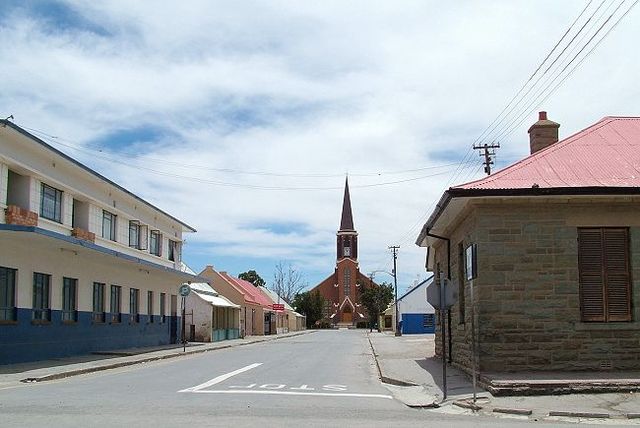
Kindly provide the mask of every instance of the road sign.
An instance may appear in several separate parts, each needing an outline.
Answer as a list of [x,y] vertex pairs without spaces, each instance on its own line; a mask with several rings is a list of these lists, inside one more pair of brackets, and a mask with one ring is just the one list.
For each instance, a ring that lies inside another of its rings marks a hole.
[[[444,302],[445,308],[449,308],[457,302],[458,298],[458,291],[456,286],[449,279],[444,279]],[[426,293],[426,297],[428,302],[436,309],[440,309],[440,304],[441,300],[440,293],[440,286],[435,280],[427,286]]]
[[276,311],[284,311],[284,304],[274,304],[276,303],[272,304],[272,309]]
[[191,290],[189,284],[185,284],[187,283],[180,285],[179,292],[180,296],[185,297],[189,295]]

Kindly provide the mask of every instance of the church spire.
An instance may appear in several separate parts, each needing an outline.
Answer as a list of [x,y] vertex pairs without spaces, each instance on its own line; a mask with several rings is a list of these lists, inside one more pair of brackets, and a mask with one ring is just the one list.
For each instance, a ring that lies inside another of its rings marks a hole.
[[355,230],[354,228],[350,198],[348,182],[348,176],[345,182],[345,187],[343,203],[341,219],[340,227],[340,231],[351,231]]

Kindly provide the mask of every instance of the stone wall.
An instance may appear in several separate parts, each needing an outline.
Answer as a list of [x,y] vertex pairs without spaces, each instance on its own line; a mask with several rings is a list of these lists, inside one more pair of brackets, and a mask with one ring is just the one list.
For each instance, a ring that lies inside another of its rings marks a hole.
[[[640,235],[640,219],[637,214],[640,203],[612,200],[586,204],[576,201],[538,200],[494,201],[489,202],[476,201],[463,220],[455,225],[446,236],[451,237],[451,276],[455,283],[459,278],[458,259],[458,243],[468,244],[474,241],[478,246],[478,277],[474,282],[479,366],[481,371],[566,370],[603,369],[640,369]],[[581,323],[577,260],[577,227],[598,227],[615,226],[629,226],[630,232],[633,323]],[[452,357],[455,365],[470,371],[470,284],[465,281],[465,323],[460,322],[459,305],[452,306]],[[435,259],[446,269],[446,246],[440,244]]]

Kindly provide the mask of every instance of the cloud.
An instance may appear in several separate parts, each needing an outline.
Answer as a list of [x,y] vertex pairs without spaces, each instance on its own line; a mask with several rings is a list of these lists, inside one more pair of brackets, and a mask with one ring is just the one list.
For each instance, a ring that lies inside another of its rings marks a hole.
[[[275,2],[225,2],[191,1],[177,6],[175,2],[75,1],[10,3],[0,21],[0,105],[22,125],[46,131],[63,150],[199,230],[189,238],[184,257],[197,269],[220,260],[240,270],[258,268],[266,279],[277,260],[289,260],[306,272],[311,285],[333,271],[335,259],[335,232],[339,224],[344,174],[349,172],[355,224],[360,236],[360,270],[391,269],[387,245],[401,244],[398,270],[404,283],[424,274],[424,251],[412,243],[445,187],[481,176],[479,157],[467,150],[529,76],[584,5],[579,2],[537,2],[529,5],[504,1],[442,3],[433,1]],[[639,58],[631,54],[639,13],[634,10],[571,78],[544,105],[566,136],[609,114],[637,114]],[[532,114],[502,142],[497,164],[524,156],[528,150],[527,127],[536,117]],[[419,177],[424,179],[377,187],[364,186]],[[459,162],[467,154],[466,168],[440,166]],[[281,190],[259,190],[256,185]],[[326,190],[294,190],[302,187]]]

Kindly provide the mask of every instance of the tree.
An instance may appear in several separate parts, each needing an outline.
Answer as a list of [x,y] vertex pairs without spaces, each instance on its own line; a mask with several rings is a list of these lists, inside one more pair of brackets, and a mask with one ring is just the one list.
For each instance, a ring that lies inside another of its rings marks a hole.
[[264,286],[267,284],[266,283],[255,270],[249,270],[249,271],[241,273],[237,277],[241,279],[247,281],[251,283],[256,287],[260,286]]
[[360,296],[360,301],[367,309],[369,316],[371,325],[373,325],[378,319],[381,312],[385,311],[390,303],[392,302],[394,294],[392,285],[385,282],[377,286],[373,286],[365,289]]
[[303,273],[297,270],[290,264],[286,265],[281,261],[276,264],[273,283],[271,289],[279,295],[284,300],[288,303],[291,303],[296,295],[302,292],[302,291],[308,285],[304,280]]
[[323,318],[323,312],[325,304],[325,299],[317,290],[314,292],[309,291],[296,294],[293,300],[292,305],[297,312],[306,316],[306,324],[308,328],[312,328],[315,324],[315,323]]

